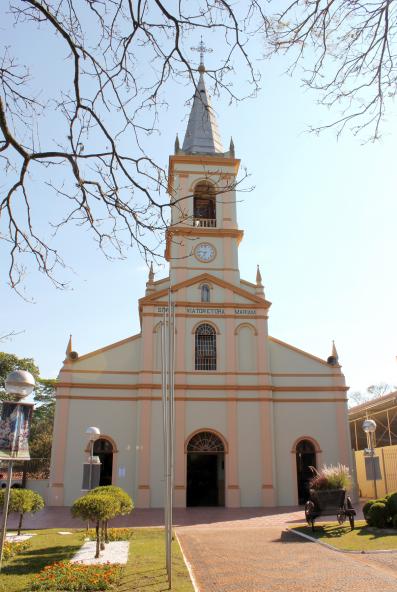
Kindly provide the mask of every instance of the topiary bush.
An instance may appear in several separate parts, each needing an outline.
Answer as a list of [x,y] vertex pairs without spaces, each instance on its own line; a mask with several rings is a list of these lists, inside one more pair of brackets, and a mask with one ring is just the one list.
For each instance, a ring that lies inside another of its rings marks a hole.
[[363,509],[362,507],[364,517],[367,521],[368,523],[367,517],[370,509],[374,503],[376,503],[377,500],[373,499],[371,500],[369,500],[364,504]]
[[118,514],[120,509],[120,503],[116,498],[116,497],[109,494],[95,494],[91,493],[81,497],[74,502],[71,508],[72,517],[78,517],[85,521],[89,520],[95,522],[96,540],[96,551],[95,558],[99,557],[100,551],[103,541],[103,528],[99,527]]
[[[34,491],[29,489],[19,488],[11,488],[10,493],[10,498],[9,502],[8,513],[12,513],[14,512],[19,514],[18,531],[19,536],[21,532],[23,519],[25,513],[35,513],[44,508],[44,500],[41,495]],[[0,489],[0,507],[4,507],[4,501],[5,489]]]
[[[134,505],[131,497],[120,487],[112,485],[107,486],[99,486],[90,491],[87,495],[110,495],[118,502],[118,509],[115,516],[130,514],[134,508]],[[109,543],[108,526],[108,519],[101,522],[102,538],[101,548],[104,548],[104,543]]]
[[369,525],[379,528],[385,528],[390,518],[390,515],[385,503],[380,502],[376,500],[371,506],[368,512],[366,520]]
[[395,514],[392,518],[392,524],[393,528],[397,529],[397,514]]
[[387,505],[390,514],[393,518],[397,513],[397,492],[394,492],[388,496]]

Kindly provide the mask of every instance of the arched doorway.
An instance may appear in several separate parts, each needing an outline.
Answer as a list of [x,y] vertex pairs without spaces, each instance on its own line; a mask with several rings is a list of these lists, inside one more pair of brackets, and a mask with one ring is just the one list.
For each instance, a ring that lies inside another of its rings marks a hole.
[[225,506],[225,448],[223,442],[215,433],[208,431],[202,431],[194,435],[190,440],[187,446],[187,506]]
[[314,444],[310,440],[302,439],[296,444],[296,461],[297,475],[298,497],[298,504],[304,504],[309,498],[309,482],[313,475],[312,467],[316,468],[316,452]]
[[101,462],[100,479],[99,486],[112,485],[113,460],[113,447],[112,443],[108,440],[104,438],[100,438],[96,440],[95,439],[93,451],[94,456],[98,456]]

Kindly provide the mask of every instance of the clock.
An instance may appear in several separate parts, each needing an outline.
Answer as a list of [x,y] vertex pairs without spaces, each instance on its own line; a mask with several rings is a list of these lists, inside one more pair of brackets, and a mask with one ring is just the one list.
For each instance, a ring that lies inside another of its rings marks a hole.
[[214,246],[209,243],[200,243],[195,247],[194,252],[195,257],[200,261],[206,263],[212,261],[216,256],[216,250]]

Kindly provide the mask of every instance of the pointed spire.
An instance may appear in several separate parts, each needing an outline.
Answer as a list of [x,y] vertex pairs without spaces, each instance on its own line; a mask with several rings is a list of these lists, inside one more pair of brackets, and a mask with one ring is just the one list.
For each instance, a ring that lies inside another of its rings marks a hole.
[[66,353],[66,357],[69,358],[70,354],[73,350],[72,345],[72,334],[70,334],[69,340],[67,346],[65,353]]
[[235,148],[233,140],[233,139],[231,136],[229,150],[230,156],[234,157],[235,155]]
[[146,284],[146,289],[145,294],[147,295],[155,291],[154,285],[154,279],[153,262],[151,262],[149,271],[148,276],[148,280]]
[[327,362],[329,364],[333,366],[338,366],[339,364],[339,358],[337,350],[335,345],[335,341],[333,339],[332,344],[332,348],[331,355],[328,357]]
[[257,265],[256,282],[256,295],[265,297],[264,291],[264,287],[262,283],[262,278],[260,270],[259,265]]
[[207,92],[204,80],[204,75],[205,69],[204,65],[200,65],[199,70],[200,74],[195,93],[184,140],[182,150],[188,154],[221,154],[224,152],[214,112],[212,108],[210,98]]
[[176,134],[175,145],[175,151],[174,149],[175,154],[178,154],[180,150],[180,144],[179,140],[178,133]]

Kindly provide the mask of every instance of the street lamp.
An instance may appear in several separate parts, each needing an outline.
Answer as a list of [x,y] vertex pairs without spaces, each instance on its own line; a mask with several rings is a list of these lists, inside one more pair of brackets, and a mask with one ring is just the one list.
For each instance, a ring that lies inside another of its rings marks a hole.
[[377,492],[376,475],[375,452],[374,448],[375,440],[375,433],[377,425],[375,421],[371,419],[368,419],[363,422],[362,427],[367,436],[367,444],[368,448],[366,450],[368,451],[369,455],[372,459],[372,474],[374,487],[374,491],[375,499],[378,497]]
[[90,453],[89,460],[89,485],[88,489],[91,490],[92,488],[92,464],[100,464],[100,461],[98,457],[94,458],[93,454],[94,448],[94,443],[96,439],[100,436],[100,429],[94,426],[90,426],[84,431],[88,435],[89,441],[89,449]]
[[2,439],[0,453],[0,460],[5,460],[8,464],[7,482],[5,491],[0,540],[0,571],[3,557],[3,550],[6,537],[8,511],[14,459],[26,461],[30,459],[29,454],[28,443],[31,415],[33,404],[20,402],[34,391],[35,384],[35,380],[30,372],[22,370],[15,370],[8,374],[5,383],[5,389],[7,394],[11,396],[13,400],[3,402],[1,413],[0,422],[2,430]]

